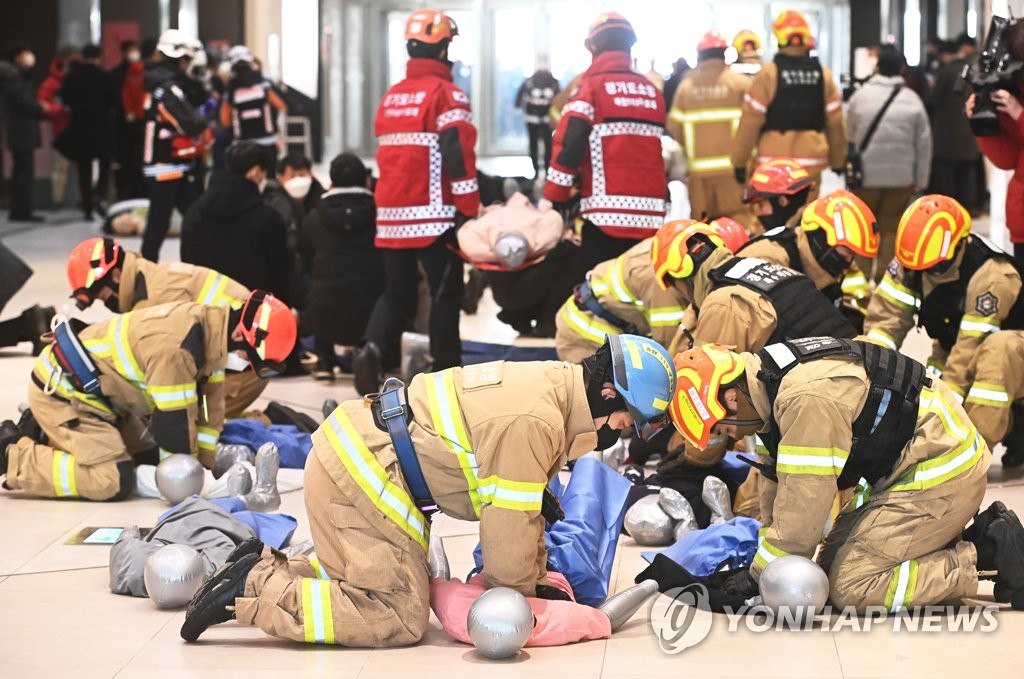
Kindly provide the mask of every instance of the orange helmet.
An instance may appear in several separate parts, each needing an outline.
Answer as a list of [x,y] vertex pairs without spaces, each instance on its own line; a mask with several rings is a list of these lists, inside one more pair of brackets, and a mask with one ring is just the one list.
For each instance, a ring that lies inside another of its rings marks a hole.
[[740,55],[751,52],[760,52],[762,48],[761,40],[756,33],[748,29],[744,29],[737,33],[732,42],[732,45]]
[[[652,264],[658,285],[665,291],[671,287],[667,277],[682,279],[691,276],[699,264],[713,248],[725,246],[723,240],[716,229],[711,225],[687,219],[668,221],[662,226],[653,238],[651,249]],[[699,234],[705,236],[712,244],[710,249],[704,240],[700,239],[693,243],[689,242],[692,237]]]
[[718,344],[708,344],[677,354],[674,360],[677,374],[676,390],[669,408],[670,417],[677,430],[689,443],[702,450],[707,447],[713,427],[728,414],[720,398],[722,388],[731,385],[744,373],[745,365],[740,355],[733,352]]
[[811,35],[809,23],[803,13],[793,10],[787,10],[780,13],[773,23],[772,29],[780,47],[795,45],[810,48],[814,47],[814,41]]
[[731,251],[735,253],[749,241],[749,235],[744,227],[736,221],[728,217],[723,216],[711,221],[709,225],[714,228],[726,247]]
[[297,326],[295,317],[288,306],[268,292],[261,290],[253,290],[243,306],[241,319],[237,329],[241,331],[244,341],[244,349],[255,372],[263,378],[283,372],[285,361],[294,347],[297,337]]
[[872,258],[877,255],[880,239],[875,216],[869,207],[857,196],[841,188],[810,203],[804,210],[801,219],[801,228],[806,232],[811,233],[821,231],[825,236],[829,247],[845,246],[860,256]]
[[587,50],[596,54],[608,48],[602,45],[602,37],[611,33],[619,32],[623,41],[628,44],[623,45],[627,49],[636,42],[636,34],[630,22],[623,16],[616,12],[607,12],[597,16],[590,26],[584,44]]
[[793,195],[810,186],[813,182],[811,175],[798,163],[791,159],[782,158],[769,161],[756,167],[744,187],[743,198],[743,203],[751,203],[774,198],[781,195]]
[[896,237],[896,258],[904,268],[912,270],[925,270],[954,259],[958,245],[970,233],[971,221],[969,213],[960,203],[948,196],[932,194],[919,198],[907,208],[900,221]]
[[122,266],[124,259],[124,251],[119,241],[111,238],[94,237],[81,242],[73,250],[69,256],[67,264],[67,275],[72,294],[78,308],[84,310],[94,302],[99,286],[109,283],[109,274],[116,268]]
[[412,12],[407,21],[405,35],[405,40],[415,40],[428,44],[437,44],[445,40],[449,40],[458,35],[458,28],[454,20],[449,16],[438,10],[426,8]]
[[720,32],[715,29],[704,34],[697,46],[697,51],[702,52],[707,50],[726,49],[728,45],[725,39]]

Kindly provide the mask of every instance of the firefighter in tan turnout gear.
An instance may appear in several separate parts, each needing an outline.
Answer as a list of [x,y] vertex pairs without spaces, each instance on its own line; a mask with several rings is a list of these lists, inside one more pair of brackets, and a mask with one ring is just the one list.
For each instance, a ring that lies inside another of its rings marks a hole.
[[688,158],[689,176],[687,184],[692,218],[729,216],[749,229],[754,221],[749,209],[741,200],[742,188],[734,182],[730,154],[742,112],[743,97],[750,86],[750,79],[729,69],[725,62],[726,40],[715,30],[703,35],[698,47],[698,64],[686,76],[676,91],[666,126],[667,131],[683,148]]
[[[759,259],[735,257],[709,225],[668,222],[656,236],[652,248],[652,264],[658,284],[667,289],[675,289],[699,310],[692,336],[695,347],[710,342],[718,342],[744,350],[757,351],[772,342],[824,333],[834,336],[852,338],[857,333],[837,309],[805,276],[785,267]],[[670,456],[662,462],[662,470],[681,462],[707,468],[719,463],[725,452],[724,441],[703,451],[687,444],[682,456]]]
[[785,11],[774,21],[773,29],[780,48],[773,61],[764,65],[754,78],[744,100],[743,113],[731,155],[736,181],[745,184],[748,165],[754,152],[753,163],[757,165],[779,158],[788,158],[797,162],[811,174],[817,188],[821,172],[828,167],[839,173],[845,165],[847,147],[841,96],[830,70],[808,54],[814,43],[806,18],[798,11]]
[[[107,238],[93,238],[82,242],[72,251],[68,261],[68,278],[77,306],[84,311],[98,299],[114,313],[123,313],[166,303],[189,301],[200,304],[240,309],[250,294],[249,289],[225,275],[204,267],[178,262],[162,264],[153,263],[134,252],[126,251],[118,240]],[[260,396],[268,382],[250,370],[227,370],[224,387],[225,417],[229,419],[240,415]]]
[[827,536],[817,560],[829,577],[831,602],[837,606],[883,606],[893,613],[912,606],[927,606],[977,593],[980,572],[995,572],[995,598],[1024,610],[1024,526],[998,501],[975,518],[971,527],[964,529],[983,499],[991,453],[953,394],[941,380],[927,376],[924,366],[893,350],[864,342],[817,337],[771,345],[758,353],[735,353],[712,344],[677,355],[677,392],[669,411],[676,427],[693,446],[704,447],[713,431],[739,437],[757,432],[772,455],[779,490],[773,506],[774,520],[761,535],[753,564],[729,578],[722,589],[733,595],[754,596],[762,569],[787,553],[813,558],[838,489],[857,489]]
[[674,390],[674,372],[665,349],[645,338],[619,334],[580,366],[563,362],[487,363],[416,376],[405,390],[398,380],[389,381],[376,402],[352,401],[340,405],[313,436],[313,448],[306,466],[306,505],[322,575],[316,576],[305,558],[287,563],[278,552],[250,544],[238,550],[200,589],[188,609],[181,636],[192,642],[209,626],[235,618],[242,624],[258,626],[272,635],[301,642],[370,647],[400,646],[418,642],[426,630],[429,613],[427,558],[430,514],[436,509],[463,520],[479,520],[486,585],[511,587],[527,596],[566,600],[568,596],[547,583],[544,537],[546,485],[566,461],[617,441],[620,429],[633,424],[645,438],[668,422],[664,410]]
[[[0,438],[0,474],[6,473],[5,487],[35,496],[121,501],[133,488],[133,456],[144,454],[150,464],[166,454],[192,454],[212,468],[216,443],[224,421],[224,368],[237,361],[259,371],[280,370],[296,339],[296,324],[290,309],[267,292],[254,291],[239,311],[185,302],[160,305],[119,316],[77,331],[72,320],[56,325],[54,343],[46,347],[35,362],[27,399],[46,440],[40,442],[23,435],[15,441]],[[142,417],[149,417],[148,428],[141,423]]]
[[1024,302],[1021,295],[1022,277],[1012,258],[970,233],[971,220],[967,210],[952,198],[932,194],[916,200],[903,215],[896,234],[896,257],[888,268],[869,305],[865,327],[868,340],[897,349],[915,323],[922,326],[933,340],[933,351],[927,365],[947,383],[991,447],[1000,442],[1006,443],[1002,466],[1017,466],[1024,463],[1024,419],[1020,399],[1024,394],[1024,379],[1020,359],[1024,344]]

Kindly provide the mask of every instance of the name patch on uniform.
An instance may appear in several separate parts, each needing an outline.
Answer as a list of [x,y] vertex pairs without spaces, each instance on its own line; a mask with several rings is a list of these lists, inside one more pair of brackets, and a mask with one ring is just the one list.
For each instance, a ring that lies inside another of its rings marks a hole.
[[503,365],[504,361],[491,362],[467,366],[462,369],[462,382],[463,390],[470,390],[491,387],[500,386],[502,382]]
[[976,304],[976,309],[979,314],[983,316],[987,316],[995,314],[998,310],[998,298],[990,292],[985,292],[977,297]]

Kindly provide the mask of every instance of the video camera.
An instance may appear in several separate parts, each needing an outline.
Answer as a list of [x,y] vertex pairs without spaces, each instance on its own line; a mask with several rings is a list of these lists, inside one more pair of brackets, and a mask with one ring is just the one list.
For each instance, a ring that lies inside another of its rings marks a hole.
[[997,90],[1006,90],[1018,97],[1018,88],[1024,63],[1013,48],[1020,44],[1015,34],[1024,29],[1024,24],[1017,20],[993,16],[982,52],[976,62],[965,65],[962,76],[975,90],[975,107],[969,123],[975,136],[997,136],[1000,132],[997,107],[991,96]]

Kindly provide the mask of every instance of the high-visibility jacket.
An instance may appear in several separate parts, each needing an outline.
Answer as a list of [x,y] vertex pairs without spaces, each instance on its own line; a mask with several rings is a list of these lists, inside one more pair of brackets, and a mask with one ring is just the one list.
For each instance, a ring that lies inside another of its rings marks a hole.
[[[803,47],[786,47],[781,50],[775,61],[768,63],[756,74],[744,99],[743,113],[732,151],[733,167],[746,168],[750,162],[752,151],[756,148],[755,166],[780,158],[789,158],[816,175],[826,168],[839,168],[845,164],[847,148],[842,97],[828,68],[811,59]],[[784,126],[787,118],[799,123],[791,111],[802,111],[808,121],[785,129],[774,126],[779,118],[779,125]],[[778,104],[785,105],[790,114],[773,116],[773,105],[781,90],[787,95]],[[818,74],[819,82],[805,86],[808,75]]]
[[[934,341],[929,367],[940,375],[962,401],[973,381],[970,366],[980,344],[991,334],[1005,328],[1021,328],[1024,322],[1020,307],[1022,280],[1013,263],[1004,256],[989,256],[981,250],[982,246],[972,235],[963,259],[942,276],[923,275],[904,269],[894,258],[872,297],[865,322],[865,333],[868,339],[891,348],[899,348],[916,320],[924,326]],[[951,289],[958,294],[949,295]]]
[[450,67],[435,59],[413,58],[408,61],[406,78],[388,90],[377,111],[374,127],[378,142],[377,163],[380,175],[374,195],[377,208],[377,227],[376,246],[384,248],[411,249],[427,247],[455,225],[456,211],[467,218],[476,216],[480,205],[475,152],[477,132],[473,124],[469,97],[453,83]]
[[[648,238],[636,244],[620,256],[597,265],[587,276],[594,296],[603,308],[620,319],[635,326],[637,334],[648,336],[667,347],[682,319],[686,301],[676,289],[663,290],[656,282],[650,254],[652,239]],[[556,349],[563,360],[574,360],[592,353],[604,344],[606,334],[618,334],[622,331],[591,312],[578,306],[574,297],[569,297],[556,316]]]
[[229,307],[236,310],[242,307],[250,292],[247,288],[229,277],[209,268],[178,262],[162,264],[153,263],[133,252],[125,252],[118,292],[119,310],[123,313],[142,308],[173,302],[193,302],[205,305]]
[[194,162],[175,158],[172,141],[179,136],[195,137],[207,129],[209,122],[190,101],[187,93],[188,85],[186,75],[160,66],[153,71],[151,80],[158,83],[146,97],[145,108],[145,131],[143,152],[144,176],[161,181],[179,180],[192,170]]
[[[794,367],[782,380],[775,398],[770,399],[764,384],[756,377],[763,364],[757,354],[743,353],[747,383],[752,403],[762,420],[775,419],[781,427],[776,464],[779,480],[771,527],[764,529],[751,571],[757,578],[767,564],[788,553],[812,558],[837,493],[837,481],[851,457],[853,424],[867,400],[870,383],[862,364],[846,357],[823,358]],[[935,378],[921,391],[915,433],[896,461],[891,472],[872,487],[859,483],[852,507],[859,507],[873,495],[891,491],[925,491],[972,471],[988,454],[988,448],[946,384]],[[895,567],[911,573],[916,567],[916,559],[909,559]],[[902,535],[878,535],[879,541],[899,539]],[[912,531],[919,528],[910,524],[905,530]],[[893,578],[897,583],[907,578]]]
[[725,63],[724,59],[708,59],[701,62],[687,74],[676,91],[666,126],[667,131],[685,149],[689,162],[689,173],[697,175],[732,174],[731,147],[741,119],[743,98],[750,86],[751,78],[732,71]]
[[596,56],[569,102],[564,107],[554,136],[552,164],[547,174],[544,197],[554,203],[568,201],[577,172],[580,176],[580,215],[612,237],[639,240],[653,236],[664,220],[667,193],[661,143],[665,120],[664,102],[660,91],[643,76],[632,71],[629,53],[610,51]]
[[150,416],[150,430],[163,455],[179,453],[198,455],[200,451],[213,454],[224,422],[224,383],[228,338],[228,309],[183,302],[161,305],[128,313],[86,328],[77,334],[100,372],[101,398],[75,390],[67,376],[57,376],[57,363],[50,346],[43,349],[33,367],[33,381],[42,388],[46,385],[54,386],[56,396],[93,410],[102,417],[113,418],[124,415]]
[[270,82],[265,80],[244,86],[233,80],[229,85],[220,110],[220,122],[225,127],[231,127],[234,140],[246,140],[265,145],[271,145],[277,142],[278,128],[277,115],[287,111],[287,106]]
[[[409,429],[419,463],[434,501],[446,515],[462,520],[479,521],[487,587],[507,586],[533,597],[537,583],[547,584],[546,551],[543,534],[545,521],[541,513],[544,488],[567,461],[579,458],[594,447],[598,441],[586,395],[582,367],[564,362],[494,362],[417,375],[408,386],[408,402],[412,412]],[[430,526],[405,489],[390,482],[380,462],[382,449],[386,449],[383,460],[396,460],[390,437],[376,426],[363,400],[343,402],[313,435],[314,452],[332,477],[350,476],[381,510],[382,518],[395,523],[426,552]],[[373,554],[353,554],[350,558],[372,560]]]

